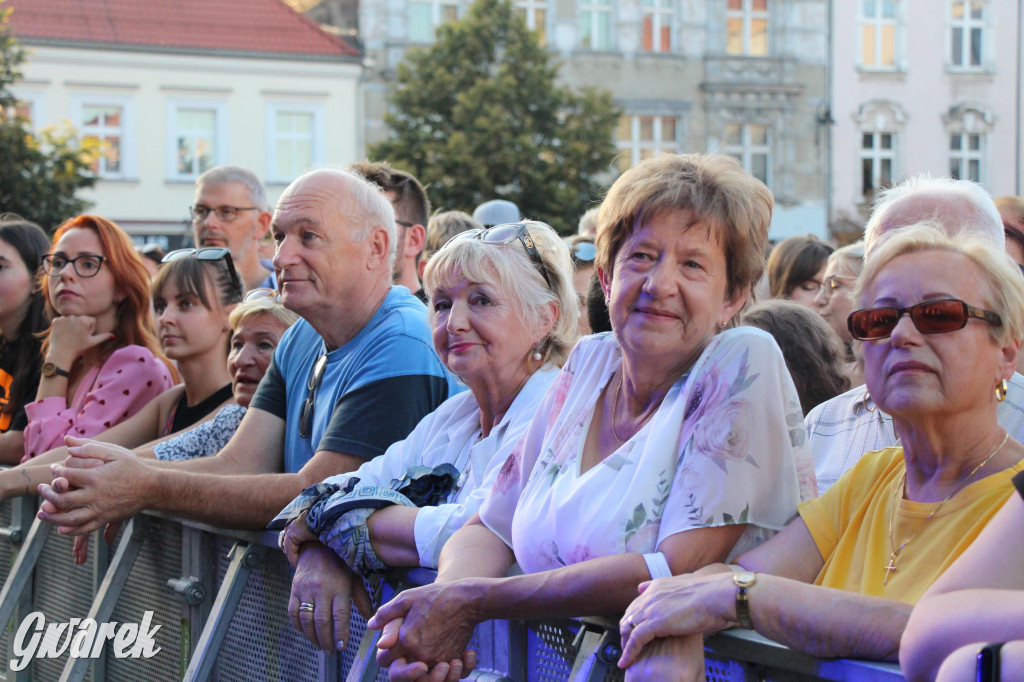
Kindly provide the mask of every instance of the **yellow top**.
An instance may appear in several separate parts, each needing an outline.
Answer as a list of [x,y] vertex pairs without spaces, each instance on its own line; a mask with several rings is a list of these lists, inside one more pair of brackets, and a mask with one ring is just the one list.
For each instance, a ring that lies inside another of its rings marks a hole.
[[[955,494],[926,525],[925,520],[940,503],[920,503],[906,500],[895,488],[902,483],[905,466],[902,447],[893,447],[865,454],[824,496],[804,502],[798,509],[825,563],[814,584],[911,603],[915,603],[936,578],[964,551],[1013,492],[1012,477],[1024,468],[1024,459],[1004,470],[976,481]],[[883,584],[892,551],[916,532],[915,536],[898,555],[887,584]],[[892,542],[889,527],[891,506],[898,501],[893,520]]]

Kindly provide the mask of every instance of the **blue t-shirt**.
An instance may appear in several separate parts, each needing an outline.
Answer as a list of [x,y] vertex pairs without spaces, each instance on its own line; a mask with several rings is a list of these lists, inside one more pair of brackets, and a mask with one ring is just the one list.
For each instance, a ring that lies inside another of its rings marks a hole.
[[328,353],[324,373],[316,392],[310,436],[304,439],[300,434],[300,415],[308,393],[308,384],[313,367],[325,350],[323,339],[306,320],[300,320],[285,332],[274,354],[273,359],[251,402],[251,407],[272,413],[286,420],[284,464],[286,473],[298,472],[318,450],[334,451],[369,459],[383,453],[392,443],[405,438],[422,418],[463,388],[441,363],[432,345],[425,307],[403,287],[393,287],[367,326],[345,345]]

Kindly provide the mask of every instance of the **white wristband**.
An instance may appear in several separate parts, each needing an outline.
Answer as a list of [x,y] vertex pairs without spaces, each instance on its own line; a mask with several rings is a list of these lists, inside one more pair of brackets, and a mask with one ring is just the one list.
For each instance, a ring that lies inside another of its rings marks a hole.
[[663,553],[657,552],[645,554],[643,556],[652,579],[672,577],[672,574]]

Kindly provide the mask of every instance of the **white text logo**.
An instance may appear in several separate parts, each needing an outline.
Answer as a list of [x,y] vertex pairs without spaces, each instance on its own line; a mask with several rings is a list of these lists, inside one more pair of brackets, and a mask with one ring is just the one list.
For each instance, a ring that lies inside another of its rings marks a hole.
[[68,652],[71,658],[99,658],[106,640],[111,640],[115,658],[150,658],[162,650],[156,646],[154,637],[161,625],[150,628],[154,611],[146,611],[141,624],[129,623],[98,623],[92,618],[81,619],[73,618],[68,622],[47,624],[43,612],[37,611],[28,615],[18,628],[13,645],[13,653],[19,658],[10,660],[10,666],[13,671],[20,671],[26,668],[32,658],[57,658]]

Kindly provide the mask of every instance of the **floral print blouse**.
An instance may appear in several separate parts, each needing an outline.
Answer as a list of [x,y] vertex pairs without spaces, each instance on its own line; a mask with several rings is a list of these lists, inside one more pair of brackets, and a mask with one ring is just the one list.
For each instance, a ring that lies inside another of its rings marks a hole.
[[796,515],[797,504],[816,495],[815,478],[797,393],[775,341],[766,333],[746,326],[717,334],[688,373],[676,381],[649,422],[613,454],[580,475],[580,455],[601,394],[621,362],[621,351],[612,333],[589,336],[577,345],[526,432],[502,468],[480,513],[482,522],[512,547],[521,569],[530,574],[614,553],[653,553],[666,537],[694,528],[749,524],[729,556],[736,556],[769,538]]

